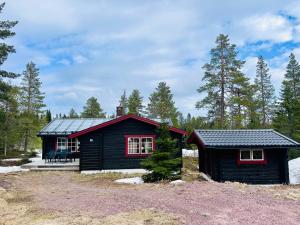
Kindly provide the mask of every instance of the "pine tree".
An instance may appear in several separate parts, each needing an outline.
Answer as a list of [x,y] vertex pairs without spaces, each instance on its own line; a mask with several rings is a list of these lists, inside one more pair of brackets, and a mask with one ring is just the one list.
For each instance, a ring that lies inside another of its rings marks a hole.
[[264,129],[265,128],[269,127],[274,113],[274,103],[275,101],[274,88],[271,82],[271,75],[269,74],[269,70],[267,65],[262,56],[260,56],[257,63],[256,70],[256,74],[255,83],[257,88],[256,91],[257,94],[256,97],[258,105],[258,110],[261,117],[261,125]]
[[52,117],[51,112],[52,111],[48,110],[46,112],[46,122],[49,123],[52,121]]
[[79,117],[74,108],[71,108],[70,113],[69,111],[69,116],[67,117],[72,118],[78,118]]
[[86,106],[84,106],[83,111],[81,115],[84,118],[105,118],[105,114],[102,109],[99,103],[98,102],[97,98],[93,97],[92,97],[88,99],[86,103]]
[[123,109],[123,115],[125,115],[127,113],[128,109],[128,100],[126,96],[126,92],[125,89],[122,95],[121,95],[119,103],[120,105]]
[[143,98],[140,94],[139,90],[135,89],[135,91],[134,89],[128,99],[128,108],[129,112],[127,113],[131,114],[140,115],[142,112],[143,107],[142,102],[143,102]]
[[[0,68],[0,103],[4,100],[8,100],[8,94],[11,87],[5,80],[9,79],[12,78],[12,79],[17,77],[20,76],[16,74],[11,72],[8,72],[2,69],[2,71]],[[7,21],[0,21],[0,39],[3,40],[7,38],[11,37],[15,35],[16,34],[10,30],[17,24],[17,21],[11,21],[5,20]],[[7,59],[9,54],[14,53],[15,53],[15,50],[13,46],[2,42],[1,44],[0,42],[0,66],[4,65],[3,64]],[[5,3],[1,3],[3,4],[0,4],[0,13],[1,13],[5,5]],[[4,81],[3,78],[5,79]]]
[[156,118],[158,117],[162,119],[162,120],[167,119],[171,119],[173,124],[174,125],[178,125],[178,121],[177,116],[178,118],[178,112],[175,106],[175,102],[173,100],[173,95],[169,86],[167,86],[166,82],[159,82],[158,86],[154,92],[150,95],[149,100],[148,109],[147,107],[148,113],[150,118]]
[[211,50],[211,58],[210,63],[205,64],[203,68],[205,72],[203,79],[202,80],[206,83],[198,89],[199,93],[207,92],[207,96],[202,100],[196,103],[196,108],[199,109],[205,106],[208,110],[208,116],[214,124],[214,126],[219,128],[223,128],[227,127],[227,118],[228,96],[225,94],[230,92],[232,78],[233,74],[242,73],[240,72],[242,65],[243,67],[244,61],[237,60],[237,53],[235,44],[230,44],[229,39],[227,35],[220,34],[216,40],[216,47]]
[[39,70],[33,62],[31,62],[26,65],[26,69],[23,73],[22,84],[21,82],[20,101],[21,109],[22,113],[21,116],[23,128],[24,146],[24,151],[27,151],[28,147],[36,138],[36,134],[39,129],[41,125],[41,121],[39,117],[43,112],[42,110],[45,105],[43,102],[44,98],[44,93],[41,92],[41,82],[39,78]]
[[156,149],[152,152],[151,156],[147,158],[141,162],[141,166],[145,169],[152,172],[143,176],[143,180],[146,182],[153,182],[163,180],[172,180],[180,178],[180,170],[182,162],[182,158],[177,156],[180,150],[176,147],[176,140],[172,139],[169,132],[168,125],[164,123],[160,127],[158,137],[159,137],[156,141]]

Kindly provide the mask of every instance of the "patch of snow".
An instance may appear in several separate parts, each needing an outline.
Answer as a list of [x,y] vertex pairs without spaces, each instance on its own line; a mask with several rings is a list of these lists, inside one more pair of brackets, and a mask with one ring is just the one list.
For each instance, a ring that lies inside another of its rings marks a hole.
[[0,173],[8,173],[13,172],[26,171],[30,171],[27,169],[23,169],[19,166],[11,166],[7,167],[0,167]]
[[300,184],[300,157],[297,158],[292,160],[291,160],[288,162],[289,166],[289,174],[290,184]]
[[145,173],[149,173],[149,171],[142,169],[117,169],[113,170],[89,170],[81,171],[81,174],[88,174],[105,173],[116,173],[129,174],[140,173],[144,174]]
[[124,184],[143,184],[144,182],[142,178],[140,177],[132,177],[134,178],[129,178],[119,179],[114,181],[115,183]]
[[20,161],[23,159],[21,158],[10,158],[8,159],[4,159],[1,161],[8,162]]
[[198,150],[194,150],[182,149],[182,156],[184,157],[188,157],[186,156],[191,157],[198,157]]
[[185,181],[181,180],[173,180],[175,181],[171,181],[170,184],[177,185],[183,184],[186,183]]
[[95,174],[102,172],[99,170],[84,170],[79,173],[86,175]]

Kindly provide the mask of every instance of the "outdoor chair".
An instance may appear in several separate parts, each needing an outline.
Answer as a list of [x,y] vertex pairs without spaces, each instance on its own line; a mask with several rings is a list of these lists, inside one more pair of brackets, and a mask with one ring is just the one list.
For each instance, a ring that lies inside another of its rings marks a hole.
[[60,159],[65,159],[66,162],[67,160],[67,159],[69,152],[65,150],[62,150],[56,153],[57,157],[59,160],[60,161],[62,160]]
[[49,163],[49,160],[51,163],[51,160],[55,160],[56,163],[56,152],[54,151],[49,151],[47,154],[46,152],[45,163],[47,159]]

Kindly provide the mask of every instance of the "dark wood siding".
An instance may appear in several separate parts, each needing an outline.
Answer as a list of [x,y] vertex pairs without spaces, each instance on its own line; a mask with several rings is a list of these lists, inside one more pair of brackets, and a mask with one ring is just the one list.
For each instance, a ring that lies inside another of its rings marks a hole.
[[288,183],[288,175],[286,174],[285,167],[286,157],[285,159],[286,150],[280,149],[271,149],[265,150],[264,149],[267,161],[267,164],[263,165],[253,164],[255,165],[247,164],[237,165],[237,152],[240,150],[230,150],[213,150],[217,153],[214,158],[215,164],[215,172],[213,175],[213,179],[220,181],[235,181],[247,183],[260,184],[269,184],[284,183]]
[[43,137],[42,140],[42,156],[43,160],[45,158],[45,154],[50,151],[54,151],[56,147],[56,137],[52,136],[48,136],[50,137]]
[[102,156],[102,151],[103,147],[102,145],[103,141],[102,138],[102,134],[92,133],[94,134],[87,135],[80,138],[80,170],[97,170],[101,169],[102,165],[102,160],[101,162]]
[[[150,135],[157,134],[156,132],[157,128],[155,126],[139,121],[132,119],[128,119],[119,123],[100,129],[79,137],[80,143],[81,158],[80,162],[81,170],[102,169],[130,169],[141,168],[140,163],[144,157],[126,157],[125,152],[125,135]],[[101,137],[102,143],[99,142],[98,145],[101,144],[102,150],[99,146],[91,145],[87,143],[90,137]],[[173,138],[181,138],[181,135],[176,134],[172,133]],[[93,162],[91,161],[93,157],[100,157],[99,161],[94,160]],[[177,143],[181,146],[181,140]],[[177,154],[181,156],[181,151]],[[85,159],[87,155],[89,159]],[[96,153],[98,150],[98,156]]]

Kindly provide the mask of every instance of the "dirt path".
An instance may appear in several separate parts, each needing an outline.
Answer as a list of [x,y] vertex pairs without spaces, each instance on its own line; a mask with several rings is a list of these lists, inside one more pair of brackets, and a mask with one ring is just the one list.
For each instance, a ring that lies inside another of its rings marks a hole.
[[[19,175],[8,175],[0,178],[0,187],[12,192],[25,194],[25,201],[21,202],[25,206],[29,204],[36,215],[49,215],[50,221],[56,221],[58,216],[63,224],[83,224],[87,222],[91,224],[138,224],[259,224],[299,224],[300,218],[300,186],[294,187],[281,186],[275,187],[260,187],[229,183],[228,184],[201,182],[196,181],[178,186],[167,184],[117,185],[111,181],[116,178],[108,175],[85,176],[70,172],[65,173],[51,172],[30,172]],[[0,221],[4,224],[10,224],[1,217]],[[15,204],[19,201],[11,202]]]

